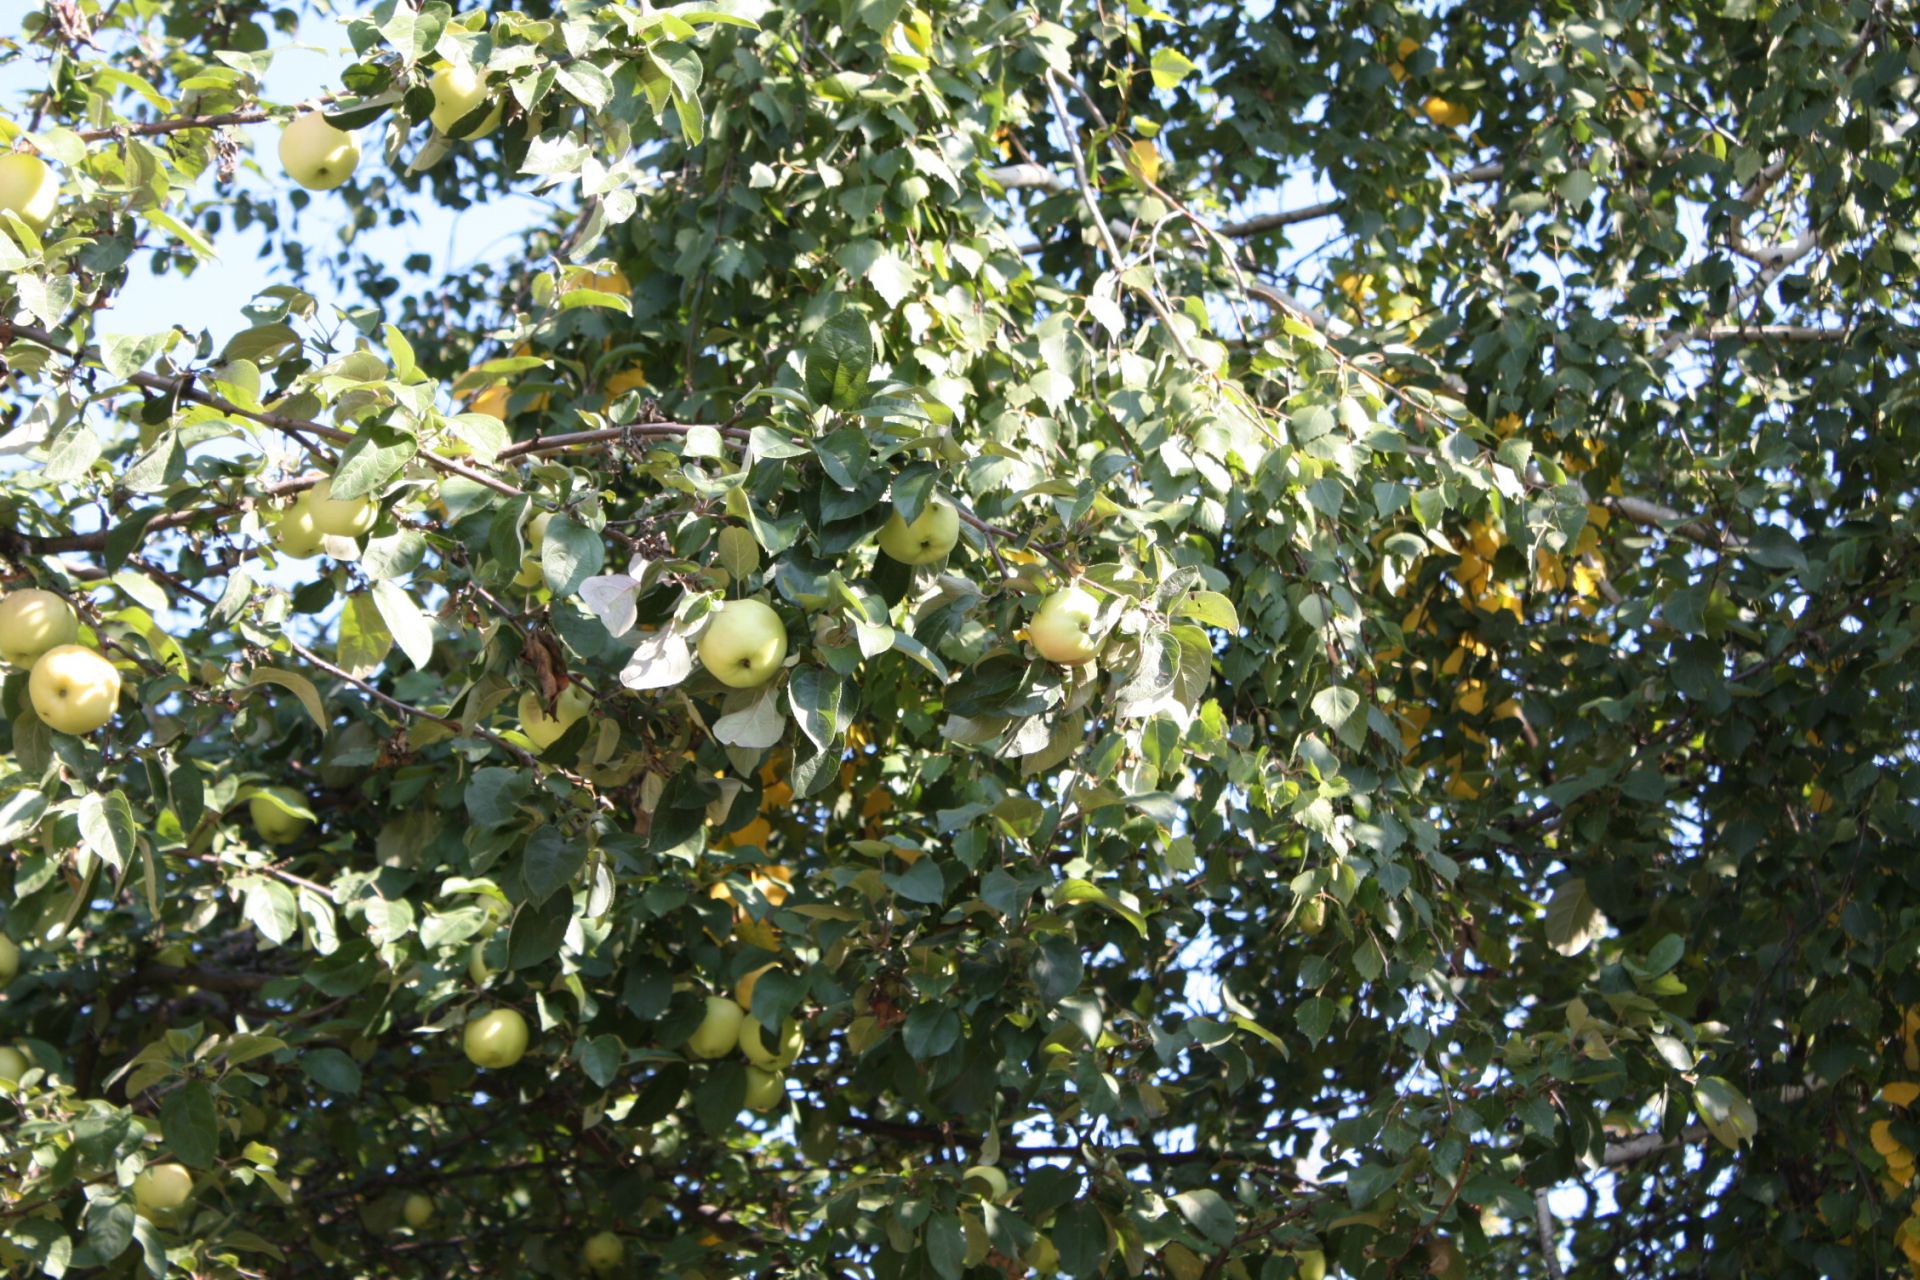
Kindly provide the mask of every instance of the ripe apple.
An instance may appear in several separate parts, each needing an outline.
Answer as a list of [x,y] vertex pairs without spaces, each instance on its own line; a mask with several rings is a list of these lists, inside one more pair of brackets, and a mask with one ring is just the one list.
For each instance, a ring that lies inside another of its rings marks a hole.
[[435,1209],[434,1200],[428,1195],[418,1192],[411,1192],[404,1198],[402,1216],[408,1226],[417,1230],[427,1225],[434,1215]]
[[16,1048],[9,1046],[0,1046],[0,1079],[17,1082],[26,1074],[30,1066],[28,1059]]
[[916,519],[909,524],[896,510],[881,530],[877,540],[881,550],[891,558],[909,565],[919,566],[936,562],[946,557],[958,542],[960,523],[957,509],[947,502],[936,498],[929,501]]
[[78,635],[78,621],[73,609],[62,597],[42,589],[26,589],[12,593],[0,600],[0,659],[16,667],[29,668],[39,656],[55,646],[74,643]]
[[1007,1195],[1009,1187],[1006,1175],[995,1166],[979,1165],[968,1168],[963,1175],[963,1184],[968,1184],[968,1189],[975,1191],[991,1201],[1000,1201]]
[[[451,135],[455,125],[478,108],[487,97],[487,75],[470,67],[447,64],[434,71],[429,85],[436,103],[430,115],[431,122],[441,133]],[[469,141],[485,137],[496,129],[501,121],[504,104],[496,104],[493,110],[487,114],[479,126],[464,136]]]
[[750,1065],[746,1070],[747,1078],[745,1105],[757,1112],[767,1112],[777,1106],[786,1096],[783,1077],[777,1072]]
[[746,1058],[756,1067],[769,1070],[786,1068],[799,1058],[803,1046],[803,1040],[799,1023],[790,1018],[783,1021],[776,1045],[771,1050],[765,1045],[761,1024],[757,1020],[749,1018],[743,1021],[739,1033],[739,1045]]
[[286,843],[298,838],[310,824],[310,819],[288,810],[306,809],[305,797],[288,788],[269,788],[253,795],[249,801],[249,818],[257,834],[269,844]]
[[114,715],[121,689],[121,676],[112,663],[90,648],[75,644],[60,644],[48,650],[35,661],[29,676],[28,693],[33,709],[42,721],[59,732],[77,735],[89,733],[108,723]]
[[52,169],[36,156],[18,152],[0,155],[0,209],[16,214],[38,234],[43,234],[55,211],[60,183]]
[[543,512],[532,519],[526,527],[526,541],[527,549],[512,585],[523,590],[534,590],[545,584],[541,559],[546,531],[553,517],[552,512]]
[[137,1212],[149,1218],[176,1210],[187,1202],[192,1193],[192,1175],[182,1164],[170,1162],[145,1167],[135,1178],[132,1189]]
[[753,688],[764,684],[783,662],[787,651],[787,635],[780,617],[771,607],[755,598],[723,602],[700,637],[697,650],[703,664],[720,682],[734,688]]
[[592,1236],[586,1241],[582,1251],[582,1259],[585,1266],[591,1271],[598,1273],[610,1272],[622,1264],[625,1256],[624,1243],[620,1236],[611,1231],[602,1231]]
[[1093,626],[1099,610],[1099,600],[1081,587],[1071,586],[1049,595],[1037,610],[1027,628],[1029,638],[1043,658],[1062,665],[1077,665],[1094,658],[1101,650],[1101,638],[1094,633]]
[[688,1047],[696,1056],[709,1059],[717,1059],[732,1051],[737,1046],[745,1014],[738,1004],[729,998],[709,996],[706,1000],[703,1020],[686,1043]]
[[523,1057],[528,1046],[529,1030],[525,1020],[518,1011],[508,1008],[494,1010],[470,1021],[465,1028],[463,1043],[465,1053],[476,1066],[487,1069],[499,1069],[513,1066]]
[[347,537],[358,537],[370,531],[378,517],[378,504],[370,497],[338,500],[331,498],[331,478],[320,481],[297,497],[295,507],[305,504],[311,513],[311,525],[319,534]]
[[553,714],[547,713],[538,695],[532,692],[523,693],[518,702],[519,729],[534,744],[537,751],[543,752],[559,739],[592,708],[591,699],[578,685],[569,685],[558,697]]
[[0,989],[4,989],[18,974],[21,968],[19,947],[9,938],[0,933]]
[[352,134],[336,128],[319,112],[310,112],[299,116],[284,129],[278,145],[279,157],[288,175],[301,186],[310,190],[331,190],[345,183],[354,171],[360,158],[360,148]]

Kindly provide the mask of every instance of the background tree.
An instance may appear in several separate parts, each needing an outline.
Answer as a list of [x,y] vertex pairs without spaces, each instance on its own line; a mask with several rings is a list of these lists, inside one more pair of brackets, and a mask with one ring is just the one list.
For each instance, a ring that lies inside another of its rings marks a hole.
[[[1915,12],[1897,0],[1767,3],[1042,5],[843,0],[714,10],[572,3],[458,12],[388,0],[345,25],[357,54],[322,101],[267,103],[262,80],[300,15],[254,3],[58,1],[25,16],[0,169],[5,571],[0,994],[0,1256],[18,1274],[891,1276],[1881,1275],[1920,1257],[1915,740]],[[516,190],[551,194],[516,267],[424,281],[357,237]],[[277,262],[253,299],[196,296],[195,265],[236,231],[262,228]],[[178,326],[127,334],[114,301],[136,272],[180,279]],[[337,243],[301,239],[321,201],[352,212]],[[249,321],[221,346],[201,331],[214,307]],[[311,288],[331,277],[358,301],[323,309]]]

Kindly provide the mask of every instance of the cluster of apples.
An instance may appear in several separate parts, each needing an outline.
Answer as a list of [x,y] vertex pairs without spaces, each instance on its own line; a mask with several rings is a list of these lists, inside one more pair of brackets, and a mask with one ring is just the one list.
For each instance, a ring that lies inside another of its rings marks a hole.
[[326,537],[358,538],[371,530],[378,517],[378,505],[369,497],[338,499],[331,497],[332,479],[328,476],[300,493],[289,507],[281,513],[274,527],[274,541],[277,548],[291,558],[306,559],[321,553]]
[[750,981],[742,983],[741,993],[746,998],[714,996],[707,997],[703,1019],[686,1044],[690,1052],[703,1059],[716,1060],[738,1049],[748,1061],[745,1105],[757,1112],[769,1112],[786,1097],[783,1071],[798,1059],[804,1043],[798,1021],[790,1018],[783,1021],[774,1046],[767,1046],[760,1022],[746,1015],[752,989]]
[[76,735],[88,734],[108,723],[116,710],[121,690],[121,675],[115,666],[98,652],[77,642],[80,624],[72,607],[59,595],[40,589],[25,589],[0,599],[0,657],[13,667],[29,669],[28,698],[38,718],[56,731]]
[[[311,111],[297,116],[283,131],[278,146],[279,157],[286,172],[299,185],[310,190],[331,190],[344,184],[355,171],[362,153],[354,134],[333,125],[321,112]],[[462,121],[477,115],[489,96],[487,73],[462,65],[444,64],[430,77],[429,86],[436,103],[429,116],[436,129],[451,138]],[[466,140],[478,140],[493,132],[501,122],[505,104],[497,102],[473,127],[457,135]]]

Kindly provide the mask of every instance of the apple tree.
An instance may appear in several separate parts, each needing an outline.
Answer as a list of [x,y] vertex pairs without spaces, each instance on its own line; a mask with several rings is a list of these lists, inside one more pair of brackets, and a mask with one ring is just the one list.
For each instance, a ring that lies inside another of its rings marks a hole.
[[[1916,697],[1920,41],[1902,0],[1196,4],[845,0],[333,6],[46,0],[0,44],[0,658],[0,1263],[18,1275],[892,1277],[1873,1276],[1920,1261],[1920,895]],[[507,207],[530,210],[500,266],[392,256],[379,234]],[[341,49],[325,93],[274,101],[275,60],[316,39]],[[256,292],[207,290],[208,261],[259,249]],[[143,321],[122,295],[160,283],[178,309]]]

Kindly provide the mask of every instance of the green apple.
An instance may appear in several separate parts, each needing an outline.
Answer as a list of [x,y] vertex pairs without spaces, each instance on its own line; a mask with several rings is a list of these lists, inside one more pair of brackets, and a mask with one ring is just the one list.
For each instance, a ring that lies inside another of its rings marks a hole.
[[39,656],[55,646],[74,643],[78,635],[78,621],[73,609],[62,596],[40,589],[26,589],[8,594],[0,603],[0,659],[16,667],[29,668]]
[[121,690],[121,676],[112,663],[90,648],[75,644],[62,644],[49,649],[34,662],[29,676],[28,691],[30,703],[41,720],[59,732],[77,735],[88,734],[108,723],[115,713]]
[[464,1052],[475,1065],[487,1069],[499,1069],[512,1066],[524,1056],[529,1040],[528,1026],[519,1011],[508,1008],[494,1010],[468,1022],[464,1034]]
[[914,566],[930,564],[945,558],[958,542],[960,523],[957,508],[935,497],[929,501],[915,520],[909,523],[896,510],[881,530],[878,539],[880,549],[893,559]]
[[377,503],[370,497],[337,500],[331,497],[331,477],[320,481],[297,497],[295,507],[305,504],[311,512],[311,525],[319,534],[356,538],[370,531],[377,519],[379,512]]
[[787,652],[787,635],[780,617],[771,607],[755,598],[723,602],[699,638],[698,651],[702,663],[720,682],[734,688],[755,688],[765,683],[782,664]]
[[1047,660],[1064,665],[1078,665],[1098,656],[1102,639],[1094,631],[1094,623],[1099,611],[1099,600],[1085,589],[1069,586],[1047,597],[1028,624],[1027,631],[1035,649]]
[[553,714],[547,713],[538,695],[532,692],[523,693],[518,702],[519,728],[521,733],[533,742],[537,751],[543,752],[559,739],[592,708],[591,698],[577,685],[570,685],[558,696]]
[[31,1067],[28,1060],[22,1052],[12,1046],[0,1046],[0,1079],[17,1083]]
[[402,1209],[402,1216],[408,1226],[417,1230],[426,1226],[434,1216],[435,1208],[434,1200],[428,1195],[418,1192],[411,1192],[405,1198]]
[[[476,110],[488,96],[486,74],[470,67],[447,64],[436,70],[428,83],[436,103],[429,116],[433,124],[441,133],[451,135],[455,125]],[[496,129],[501,121],[504,104],[496,104],[493,110],[487,114],[479,126],[464,136],[469,141],[485,137]]]
[[688,1048],[697,1056],[709,1059],[720,1058],[733,1050],[739,1043],[740,1030],[746,1014],[731,998],[709,996],[706,1000],[703,1020],[687,1042]]
[[471,981],[476,985],[484,985],[492,975],[494,971],[486,960],[487,941],[476,941],[470,946],[468,970]]
[[552,512],[543,512],[530,521],[526,528],[526,539],[527,549],[512,585],[523,590],[534,590],[544,585],[545,581],[541,558],[546,531],[553,517]]
[[1298,1280],[1325,1280],[1327,1273],[1327,1264],[1325,1256],[1321,1250],[1299,1250],[1295,1255]]
[[352,134],[336,128],[319,112],[310,112],[299,116],[284,129],[278,145],[279,158],[288,175],[301,186],[310,190],[329,190],[339,187],[350,178],[360,159],[360,148]]
[[0,154],[0,209],[16,214],[38,234],[43,234],[55,213],[60,183],[57,176],[45,162],[35,156],[19,152]]
[[307,808],[305,798],[289,788],[268,788],[254,794],[249,801],[249,818],[257,834],[269,844],[283,844],[297,839],[310,824],[309,819],[294,811]]
[[625,1256],[624,1241],[612,1231],[602,1231],[592,1236],[586,1241],[582,1251],[582,1261],[588,1270],[598,1273],[607,1273],[617,1268],[623,1263]]
[[177,1209],[186,1203],[192,1194],[192,1175],[182,1164],[169,1162],[146,1167],[135,1178],[132,1189],[137,1212],[150,1218],[158,1214],[165,1214]]
[[283,554],[296,559],[308,559],[323,551],[322,534],[316,526],[311,505],[297,500],[283,511],[272,526],[271,535],[276,546]]
[[752,1110],[763,1113],[772,1110],[786,1097],[783,1077],[777,1072],[750,1065],[746,1070],[747,1080],[745,1103]]
[[803,1046],[803,1040],[799,1023],[790,1018],[783,1021],[775,1049],[768,1049],[764,1043],[763,1030],[758,1020],[748,1018],[742,1024],[739,1034],[739,1046],[749,1062],[763,1069],[780,1069],[790,1065],[799,1058]]
[[982,1195],[989,1200],[997,1202],[1003,1200],[1009,1189],[1008,1181],[1004,1173],[996,1167],[988,1165],[979,1165],[968,1168],[964,1173],[962,1181],[968,1189]]
[[0,989],[4,989],[18,975],[21,965],[19,948],[11,939],[0,933]]

